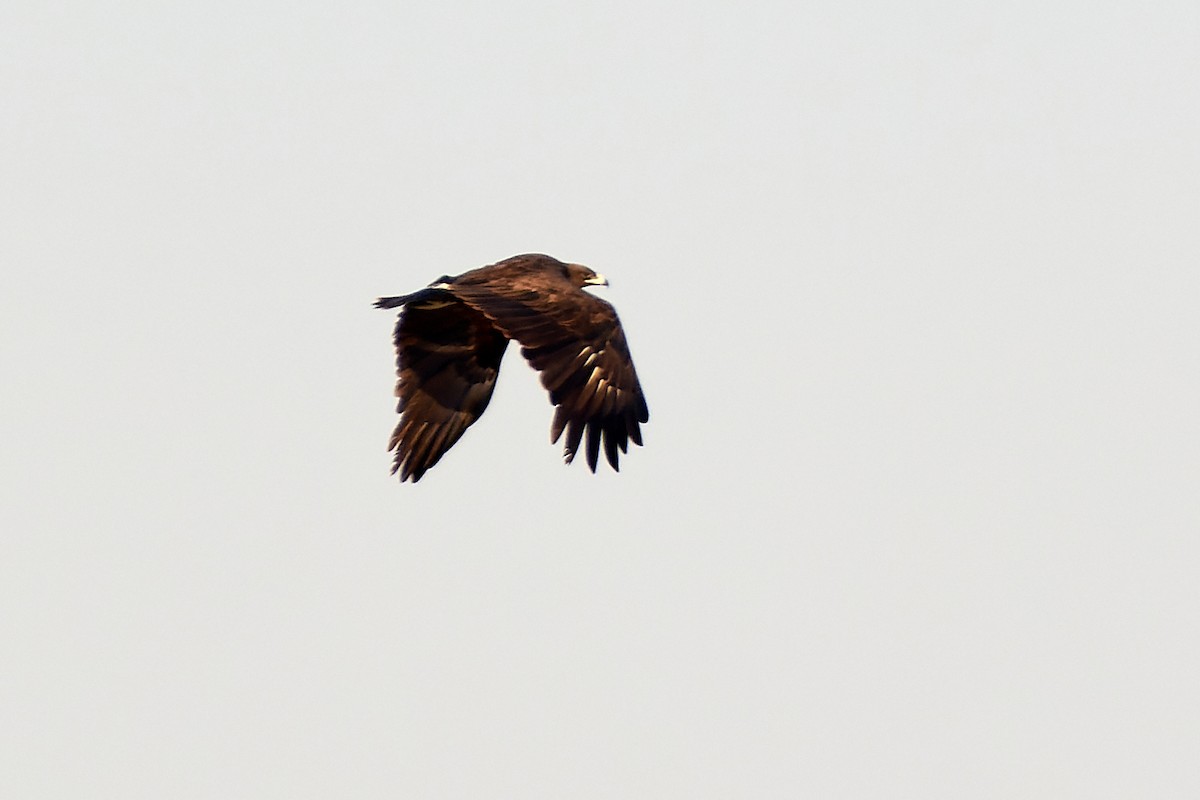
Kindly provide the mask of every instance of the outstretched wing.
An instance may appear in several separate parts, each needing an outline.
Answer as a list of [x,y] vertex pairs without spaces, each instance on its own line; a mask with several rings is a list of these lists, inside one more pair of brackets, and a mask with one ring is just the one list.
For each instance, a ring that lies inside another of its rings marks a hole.
[[484,315],[446,293],[426,290],[408,298],[385,298],[376,304],[386,308],[389,300],[406,301],[394,331],[398,379],[395,392],[399,399],[397,409],[401,416],[389,442],[389,450],[395,451],[392,473],[399,471],[401,480],[418,481],[483,413],[490,401],[500,365],[508,340]]
[[594,473],[602,442],[609,465],[618,470],[618,451],[627,452],[629,440],[641,446],[640,423],[648,422],[648,409],[617,314],[610,304],[575,287],[523,282],[457,282],[450,289],[454,295],[487,316],[499,329],[522,345],[522,354],[537,369],[556,409],[551,434],[554,443],[566,432],[564,458],[570,464],[587,432],[587,464]]

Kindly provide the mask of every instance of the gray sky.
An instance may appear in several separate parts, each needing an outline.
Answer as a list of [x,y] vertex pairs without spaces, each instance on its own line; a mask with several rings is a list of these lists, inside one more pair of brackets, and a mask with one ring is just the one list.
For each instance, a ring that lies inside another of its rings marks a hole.
[[[1200,312],[1200,12],[1194,2],[1010,4],[313,3],[8,3],[0,14],[0,354],[3,360],[0,538],[0,796],[28,798],[1186,797],[1199,794]],[[510,352],[490,411],[418,486],[397,484],[384,448],[394,421],[392,315],[369,308],[372,299],[528,250],[587,264],[608,275],[650,403],[651,421],[618,475],[565,466],[547,439],[552,410],[532,371]]]

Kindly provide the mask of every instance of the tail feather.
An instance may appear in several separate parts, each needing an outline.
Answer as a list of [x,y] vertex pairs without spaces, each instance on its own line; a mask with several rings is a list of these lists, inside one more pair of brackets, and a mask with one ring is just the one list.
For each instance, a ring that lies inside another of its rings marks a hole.
[[418,302],[436,299],[443,299],[447,297],[447,293],[442,289],[431,286],[410,294],[390,297],[380,297],[373,303],[374,307],[382,309],[397,308],[413,302]]

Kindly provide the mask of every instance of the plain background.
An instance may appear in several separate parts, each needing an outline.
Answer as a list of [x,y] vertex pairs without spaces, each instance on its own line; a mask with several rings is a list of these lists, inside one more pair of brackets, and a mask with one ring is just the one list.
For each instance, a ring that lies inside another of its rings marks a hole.
[[[0,795],[16,798],[1196,797],[1200,792],[1200,423],[1200,57],[1200,5],[1190,2],[836,3],[29,3],[0,11],[1,480]],[[511,351],[490,411],[418,486],[396,483],[384,445],[394,424],[392,314],[371,309],[371,300],[527,250],[545,252],[607,273],[649,400],[652,418],[619,474],[566,466],[547,438],[552,411],[533,373]]]

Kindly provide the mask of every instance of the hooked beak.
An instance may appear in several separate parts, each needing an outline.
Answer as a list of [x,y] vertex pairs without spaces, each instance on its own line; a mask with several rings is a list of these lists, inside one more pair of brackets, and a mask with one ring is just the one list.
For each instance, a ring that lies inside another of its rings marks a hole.
[[585,285],[590,285],[609,286],[609,281],[603,274],[597,274],[584,280]]

